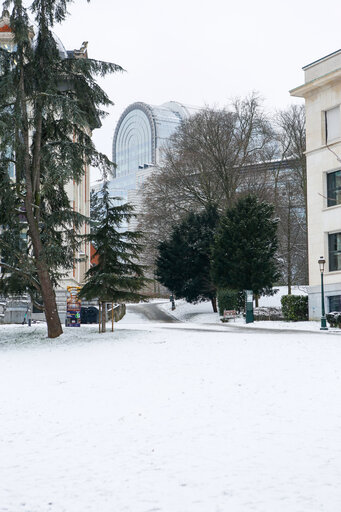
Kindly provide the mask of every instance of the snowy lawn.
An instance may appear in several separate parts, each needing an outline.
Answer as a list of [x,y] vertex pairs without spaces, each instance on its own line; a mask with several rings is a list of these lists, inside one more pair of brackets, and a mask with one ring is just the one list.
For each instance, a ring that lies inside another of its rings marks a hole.
[[[176,308],[173,312],[171,309],[171,302],[160,300],[160,308],[182,321],[200,324],[205,324],[209,323],[218,324],[222,324],[219,313],[213,313],[212,305],[209,301],[196,304],[191,304],[182,299],[176,300]],[[284,322],[286,321],[257,321],[251,324],[245,324],[245,319],[241,317],[229,321],[228,325],[248,329],[263,329],[294,330],[320,331],[320,321]],[[265,297],[261,297],[259,303],[259,307],[280,307],[281,303],[281,297],[287,293],[287,287],[279,287],[279,291],[273,296]],[[291,292],[296,295],[306,295],[305,287],[298,287],[294,286]],[[329,333],[337,334],[341,334],[341,330],[336,328],[329,328]]]
[[45,338],[45,327],[0,326],[0,425],[0,512],[293,512],[340,512],[341,502],[341,339],[325,334],[251,332],[224,326],[187,324],[161,325],[142,322],[138,315],[128,315],[113,333],[98,335],[95,326],[70,329],[58,340],[50,341]]

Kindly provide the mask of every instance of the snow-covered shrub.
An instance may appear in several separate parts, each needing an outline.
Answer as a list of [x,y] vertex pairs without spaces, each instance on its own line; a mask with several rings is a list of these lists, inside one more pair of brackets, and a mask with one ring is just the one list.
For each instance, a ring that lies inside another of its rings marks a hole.
[[331,312],[326,315],[326,318],[331,327],[336,327],[341,328],[341,312],[337,311],[333,311],[335,312]]
[[281,308],[275,307],[256,307],[258,308],[254,308],[254,320],[257,321],[272,320],[270,321],[279,320],[283,320],[283,316]]
[[283,316],[286,321],[301,321],[308,320],[308,297],[300,295],[283,295],[281,299],[282,309]]

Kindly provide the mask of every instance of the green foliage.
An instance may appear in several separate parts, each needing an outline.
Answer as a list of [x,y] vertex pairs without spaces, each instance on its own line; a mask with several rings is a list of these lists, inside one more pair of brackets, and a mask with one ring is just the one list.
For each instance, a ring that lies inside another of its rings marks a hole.
[[185,298],[188,302],[193,303],[204,300],[213,300],[216,296],[216,288],[212,282],[210,274],[210,251],[218,218],[215,206],[210,206],[200,213],[191,212],[180,224],[173,227],[168,240],[161,243],[158,248],[159,254],[156,263],[158,280],[179,298]]
[[[74,210],[66,191],[67,184],[74,181],[78,183],[84,174],[85,166],[96,166],[105,174],[110,173],[114,165],[107,157],[96,150],[91,138],[91,130],[101,125],[101,119],[106,115],[102,108],[113,104],[96,82],[96,77],[121,70],[117,65],[87,59],[61,56],[52,33],[52,27],[65,19],[70,0],[34,0],[30,8],[35,22],[34,39],[28,13],[21,0],[7,0],[3,6],[12,9],[10,20],[15,39],[15,46],[12,52],[0,49],[0,220],[0,248],[3,267],[7,270],[0,281],[0,293],[30,292],[32,296],[40,296],[42,289],[42,274],[47,272],[51,284],[56,285],[62,276],[73,266],[80,242],[79,229],[87,219]],[[13,179],[8,178],[10,167],[15,169]]]
[[255,295],[260,295],[272,287],[278,276],[275,255],[277,247],[277,221],[273,219],[273,206],[265,202],[261,202],[254,196],[250,195],[237,201],[236,205],[232,208],[222,217],[216,235],[212,255],[212,274],[213,280],[217,287],[241,290],[251,289]]
[[308,320],[308,296],[290,295],[286,295],[281,297],[282,312],[283,316],[286,321],[301,321]]
[[138,292],[148,281],[144,276],[145,267],[137,263],[142,247],[141,240],[142,236],[141,232],[124,231],[121,226],[130,220],[134,215],[132,206],[127,204],[119,205],[113,204],[119,198],[111,198],[108,189],[108,183],[106,180],[101,191],[93,195],[92,222],[92,231],[88,238],[93,244],[96,249],[95,257],[98,256],[99,261],[90,268],[86,275],[86,282],[79,295],[89,300],[95,298],[107,302],[123,302],[140,300],[145,297]]
[[221,288],[217,290],[217,297],[218,303],[219,313],[222,317],[224,310],[234,310],[239,311],[244,308],[245,302],[245,295],[243,291],[238,291],[226,288],[224,289]]

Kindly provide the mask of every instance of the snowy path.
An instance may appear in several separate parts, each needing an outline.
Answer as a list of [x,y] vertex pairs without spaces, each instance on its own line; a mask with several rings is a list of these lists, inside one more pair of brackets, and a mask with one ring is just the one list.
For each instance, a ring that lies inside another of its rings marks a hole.
[[131,311],[112,334],[99,335],[95,326],[67,330],[60,340],[46,341],[44,326],[24,327],[0,327],[0,512],[340,512],[341,503],[341,341],[337,336],[249,331],[217,325],[145,322],[142,315]]
[[132,304],[127,306],[127,312],[140,317],[144,322],[145,320],[152,321],[162,322],[169,323],[176,323],[180,321],[174,317],[170,315],[158,307],[160,306],[156,303],[148,303],[146,304]]

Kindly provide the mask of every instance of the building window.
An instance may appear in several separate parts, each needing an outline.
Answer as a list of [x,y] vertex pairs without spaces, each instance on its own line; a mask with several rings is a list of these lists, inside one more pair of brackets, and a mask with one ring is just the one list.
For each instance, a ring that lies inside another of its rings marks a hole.
[[326,136],[326,142],[327,144],[341,137],[341,127],[340,110],[339,106],[325,112]]
[[327,174],[327,205],[328,207],[336,205],[341,204],[341,170]]
[[341,233],[335,233],[330,235],[329,233],[328,238],[329,261],[329,271],[334,271],[341,270]]
[[332,296],[328,297],[329,305],[329,310],[330,312],[335,311],[341,311],[341,295],[335,295],[337,296]]

